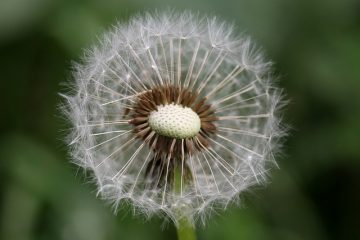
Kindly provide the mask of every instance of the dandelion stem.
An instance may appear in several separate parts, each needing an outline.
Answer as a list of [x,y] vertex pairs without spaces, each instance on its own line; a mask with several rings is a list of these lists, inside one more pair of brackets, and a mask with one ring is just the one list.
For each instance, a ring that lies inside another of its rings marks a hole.
[[178,240],[196,240],[196,235],[195,228],[189,222],[186,218],[182,218],[179,222],[178,224],[177,231]]
[[[178,240],[196,240],[196,230],[192,223],[191,224],[190,219],[184,216],[181,216],[181,211],[185,211],[188,210],[188,206],[178,206],[180,207],[176,210],[181,217],[180,218],[176,227],[177,231]],[[183,180],[182,179],[184,174],[182,168],[181,164],[180,164],[175,167],[174,172],[174,190],[177,194],[181,194],[182,188],[182,184]]]

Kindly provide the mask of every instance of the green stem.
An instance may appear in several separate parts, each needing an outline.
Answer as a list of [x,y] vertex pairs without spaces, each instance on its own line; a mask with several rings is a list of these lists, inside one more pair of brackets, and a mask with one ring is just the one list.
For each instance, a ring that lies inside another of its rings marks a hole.
[[179,224],[177,228],[177,232],[178,240],[196,240],[196,235],[195,228],[189,222],[186,218],[182,218],[184,219],[179,220]]
[[[181,217],[178,221],[178,226],[176,227],[177,231],[178,240],[196,240],[196,231],[194,227],[187,217]],[[175,166],[174,173],[174,188],[175,192],[180,193],[181,185],[181,178],[184,176],[181,176],[181,167],[179,166]],[[184,209],[178,208],[179,212],[186,209]]]

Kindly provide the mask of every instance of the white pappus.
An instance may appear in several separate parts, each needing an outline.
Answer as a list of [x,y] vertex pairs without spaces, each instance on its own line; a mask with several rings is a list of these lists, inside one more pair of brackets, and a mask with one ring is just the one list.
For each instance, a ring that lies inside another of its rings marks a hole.
[[284,133],[279,122],[278,111],[283,104],[281,90],[273,86],[271,65],[253,45],[250,38],[235,34],[232,26],[214,17],[204,17],[188,12],[169,12],[144,14],[131,18],[128,23],[120,23],[103,36],[99,44],[88,51],[82,62],[75,66],[73,77],[72,91],[64,96],[66,100],[64,111],[73,127],[69,135],[69,144],[73,161],[85,169],[91,171],[97,183],[99,196],[113,203],[116,210],[122,201],[130,201],[133,206],[147,216],[163,212],[176,223],[182,218],[193,220],[199,217],[203,219],[214,206],[222,207],[239,198],[240,193],[254,185],[266,183],[268,169],[275,163],[273,156],[279,145],[279,139]]

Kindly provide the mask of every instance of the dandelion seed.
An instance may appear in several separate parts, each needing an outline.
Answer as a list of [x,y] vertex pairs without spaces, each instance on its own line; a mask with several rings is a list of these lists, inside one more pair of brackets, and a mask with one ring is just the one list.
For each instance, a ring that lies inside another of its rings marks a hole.
[[[279,137],[283,134],[276,115],[281,97],[278,89],[272,86],[270,63],[264,61],[262,55],[253,47],[249,38],[234,34],[231,26],[215,18],[200,17],[187,12],[179,14],[170,12],[149,14],[132,18],[128,24],[119,24],[103,37],[99,47],[94,47],[86,56],[83,63],[76,66],[74,92],[65,96],[67,103],[65,110],[74,127],[69,137],[72,149],[72,156],[75,163],[92,171],[97,182],[100,195],[105,199],[113,201],[116,210],[123,200],[130,200],[135,207],[145,214],[164,213],[176,222],[183,217],[193,220],[197,217],[205,217],[214,204],[224,207],[252,185],[265,183],[267,175]],[[181,181],[176,181],[177,174]]]

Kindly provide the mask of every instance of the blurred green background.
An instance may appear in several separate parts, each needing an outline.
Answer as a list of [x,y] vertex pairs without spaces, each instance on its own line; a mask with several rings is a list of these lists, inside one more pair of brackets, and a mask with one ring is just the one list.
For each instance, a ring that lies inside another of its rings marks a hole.
[[136,12],[156,8],[192,9],[203,13],[220,15],[251,35],[276,64],[275,69],[281,80],[278,84],[285,89],[291,102],[285,114],[286,122],[292,126],[291,133],[284,147],[284,155],[277,159],[281,169],[273,171],[270,186],[254,189],[243,197],[243,208],[232,207],[211,218],[206,227],[199,227],[198,238],[203,239],[360,239],[360,7],[360,0],[220,0],[180,0],[176,1],[160,0],[149,1],[143,0],[0,0],[0,124],[0,240],[46,239],[62,240],[176,239],[175,228],[156,218],[146,222],[140,217],[133,217],[130,208],[124,207],[115,217],[109,207],[95,197],[96,189],[76,166],[68,162],[67,149],[62,140],[68,125],[57,109],[61,99],[58,94],[65,89],[62,83],[69,79],[72,60],[79,60],[84,49],[96,41],[98,36],[117,20],[125,21]]

